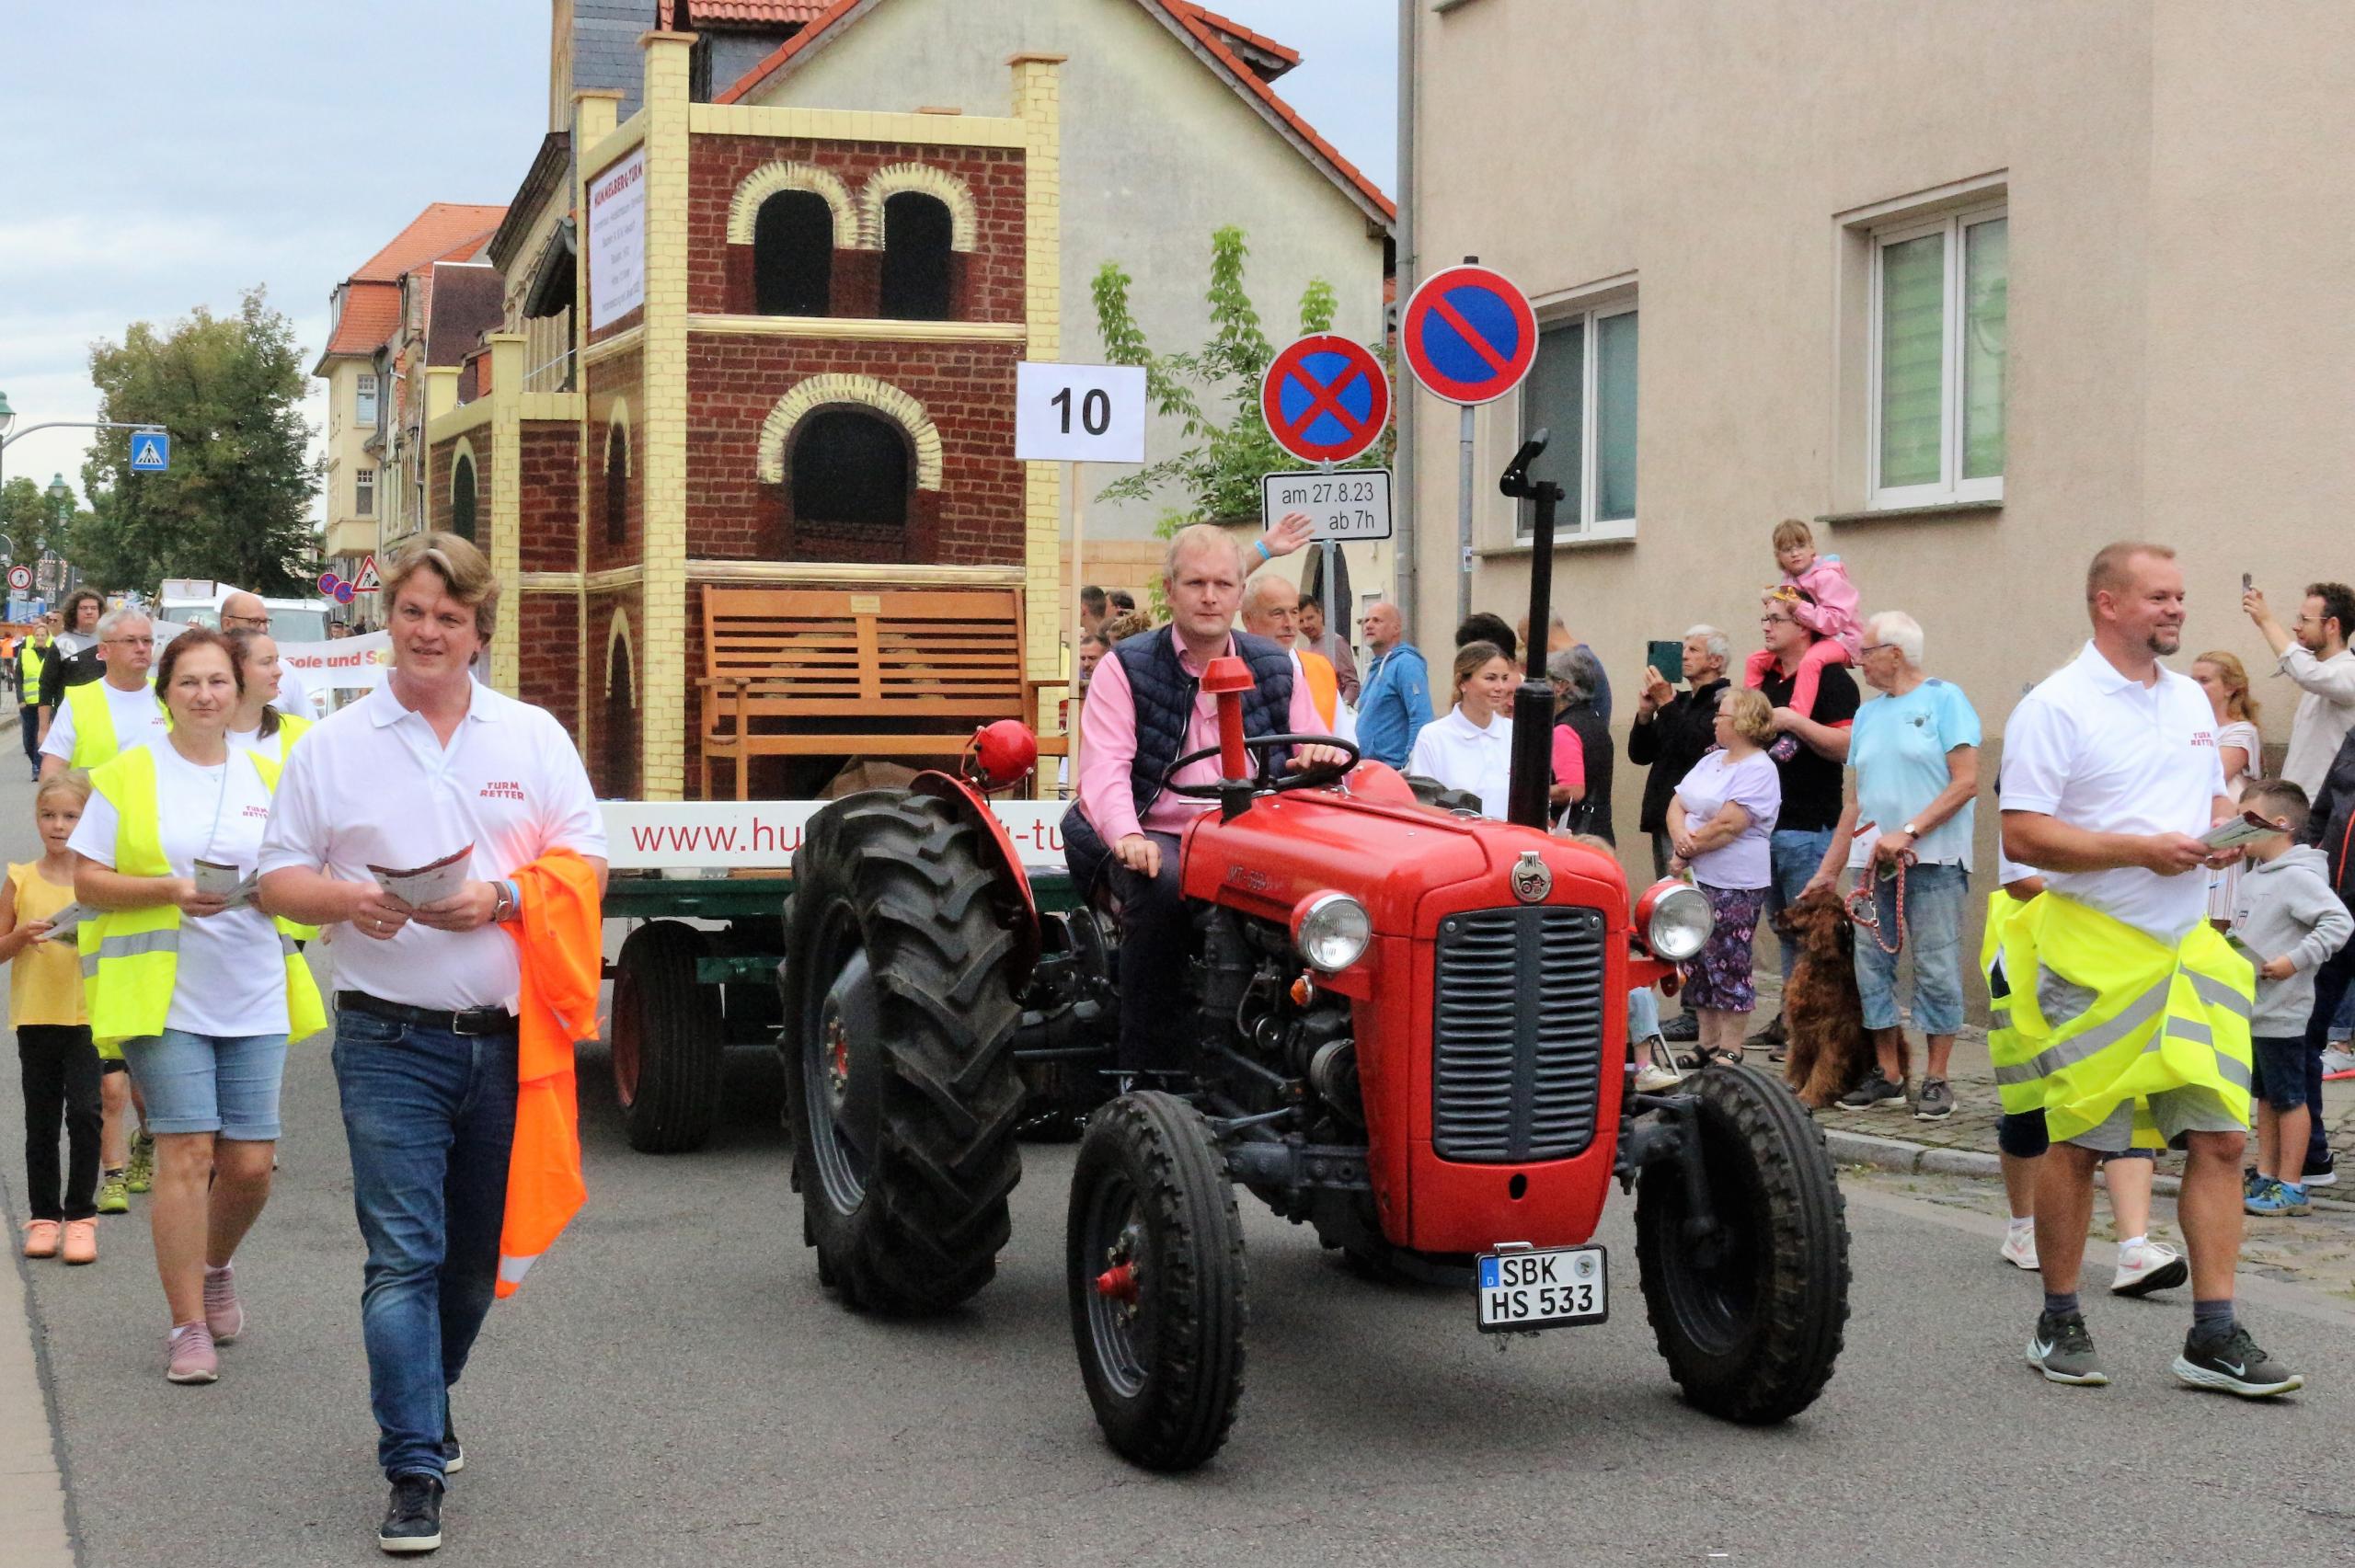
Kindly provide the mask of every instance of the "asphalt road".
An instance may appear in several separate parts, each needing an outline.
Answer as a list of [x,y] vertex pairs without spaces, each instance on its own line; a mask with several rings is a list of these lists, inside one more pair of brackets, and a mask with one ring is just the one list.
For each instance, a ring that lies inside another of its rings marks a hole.
[[[1819,1405],[1781,1429],[1740,1431],[1682,1407],[1655,1352],[1634,1278],[1629,1206],[1614,1203],[1602,1233],[1614,1260],[1613,1321],[1497,1349],[1456,1291],[1372,1286],[1345,1272],[1304,1232],[1251,1212],[1249,1388],[1234,1437],[1211,1467],[1185,1478],[1143,1475],[1100,1443],[1077,1379],[1059,1276],[1069,1149],[1030,1147],[1001,1277],[962,1313],[925,1324],[850,1315],[820,1290],[787,1184],[776,1069],[754,1055],[731,1065],[729,1122],[706,1150],[660,1160],[626,1149],[593,1050],[582,1059],[590,1206],[515,1299],[497,1307],[455,1403],[470,1461],[451,1486],[442,1560],[494,1563],[1228,1563],[1255,1551],[1311,1563],[2085,1563],[2355,1558],[2355,1506],[2319,1479],[2355,1419],[2355,1302],[2277,1280],[2251,1280],[2248,1315],[2262,1339],[2308,1373],[2304,1396],[2266,1407],[2180,1390],[2167,1374],[2188,1304],[2097,1302],[2090,1319],[2118,1383],[2101,1391],[2047,1386],[2019,1361],[2039,1299],[1993,1253],[1998,1221],[1857,1178],[1849,1185],[1856,1281],[1845,1356]],[[238,1264],[251,1325],[213,1387],[174,1388],[162,1379],[163,1307],[150,1263],[143,1204],[104,1224],[97,1267],[28,1266],[84,1563],[368,1563],[381,1503],[357,1317],[361,1259],[331,1072],[318,1042],[293,1058],[278,1190]],[[6,1075],[0,1183],[20,1216],[17,1085]],[[29,789],[0,784],[0,848],[27,853]]]

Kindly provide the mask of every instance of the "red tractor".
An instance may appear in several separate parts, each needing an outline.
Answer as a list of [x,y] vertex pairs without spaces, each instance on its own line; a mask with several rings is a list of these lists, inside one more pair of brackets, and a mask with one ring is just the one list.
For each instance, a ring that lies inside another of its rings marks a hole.
[[[1246,1276],[1237,1185],[1371,1270],[1461,1281],[1480,1332],[1520,1333],[1604,1322],[1619,1285],[1593,1236],[1610,1185],[1636,1194],[1637,1272],[1660,1351],[1691,1403],[1739,1423],[1775,1423],[1807,1407],[1827,1383],[1842,1344],[1849,1275],[1843,1203],[1819,1128],[1779,1081],[1739,1067],[1713,1066],[1665,1095],[1637,1093],[1625,1024],[1627,990],[1671,978],[1710,928],[1706,900],[1685,883],[1657,885],[1633,909],[1614,859],[1522,822],[1476,819],[1423,803],[1406,779],[1377,762],[1279,774],[1271,760],[1306,737],[1242,738],[1240,660],[1209,671],[1223,729],[1218,802],[1185,832],[1180,877],[1198,936],[1192,965],[1191,1059],[1181,1072],[1137,1077],[1109,1072],[1118,1005],[1114,920],[1087,903],[1042,917],[981,786],[942,774],[841,800],[814,818],[798,854],[781,981],[793,1172],[821,1279],[853,1306],[889,1314],[944,1310],[987,1285],[1006,1241],[1028,1080],[1110,1080],[1080,1139],[1069,1206],[1065,1260],[1072,1326],[1087,1395],[1112,1447],[1140,1466],[1183,1471],[1211,1458],[1232,1425],[1241,1386]],[[1531,624],[1547,624],[1542,582]]]

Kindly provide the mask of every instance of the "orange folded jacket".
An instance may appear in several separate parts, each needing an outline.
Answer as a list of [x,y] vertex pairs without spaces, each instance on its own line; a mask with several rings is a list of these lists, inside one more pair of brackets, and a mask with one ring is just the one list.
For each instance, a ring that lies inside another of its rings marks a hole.
[[495,1288],[498,1298],[509,1297],[584,1202],[573,1044],[595,1035],[603,956],[601,895],[595,869],[572,850],[557,850],[515,871],[521,917],[504,927],[518,944],[521,976],[518,1026],[519,1091]]

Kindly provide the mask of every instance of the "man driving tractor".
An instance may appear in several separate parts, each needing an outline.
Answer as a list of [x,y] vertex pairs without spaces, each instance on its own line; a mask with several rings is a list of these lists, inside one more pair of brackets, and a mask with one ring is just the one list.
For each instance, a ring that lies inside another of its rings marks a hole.
[[[1165,783],[1211,783],[1220,776],[1216,759],[1204,759],[1166,778],[1178,757],[1217,746],[1215,701],[1200,687],[1211,660],[1233,655],[1246,662],[1256,685],[1242,696],[1246,736],[1326,733],[1306,686],[1293,681],[1291,655],[1276,642],[1235,630],[1248,567],[1290,554],[1305,542],[1311,526],[1306,517],[1292,513],[1246,552],[1231,534],[1212,524],[1189,525],[1170,540],[1162,581],[1172,625],[1121,641],[1097,665],[1082,715],[1078,799],[1063,822],[1066,858],[1078,888],[1092,891],[1102,876],[1121,906],[1124,959],[1120,967],[1120,1067],[1132,1071],[1178,1067],[1186,1014],[1185,964],[1189,916],[1179,896],[1178,847],[1187,823],[1214,803],[1166,792]],[[1350,755],[1334,747],[1299,747],[1291,766],[1347,763]]]

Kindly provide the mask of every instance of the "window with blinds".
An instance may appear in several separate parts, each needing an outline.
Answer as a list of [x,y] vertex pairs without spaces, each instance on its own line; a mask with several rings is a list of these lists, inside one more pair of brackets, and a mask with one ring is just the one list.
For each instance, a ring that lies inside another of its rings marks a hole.
[[[1548,447],[1536,470],[1562,484],[1568,496],[1557,512],[1557,535],[1566,539],[1633,537],[1636,517],[1638,311],[1628,300],[1543,323],[1537,355],[1521,391],[1521,431],[1523,441],[1542,428],[1550,431]],[[1530,502],[1522,502],[1516,517],[1515,538],[1526,541],[1534,529]]]
[[1872,505],[1891,508],[2002,499],[2005,436],[2004,379],[2006,339],[2008,262],[2007,218],[2002,206],[1986,206],[1881,229],[1873,237],[1869,453]]

